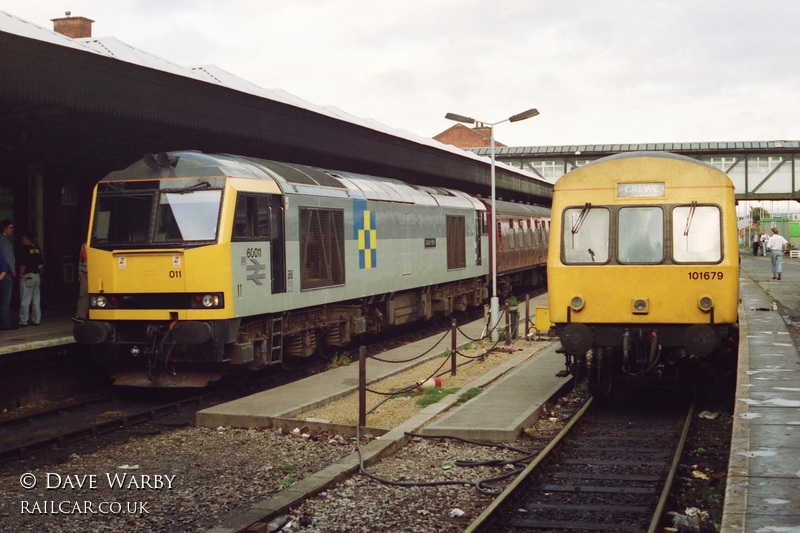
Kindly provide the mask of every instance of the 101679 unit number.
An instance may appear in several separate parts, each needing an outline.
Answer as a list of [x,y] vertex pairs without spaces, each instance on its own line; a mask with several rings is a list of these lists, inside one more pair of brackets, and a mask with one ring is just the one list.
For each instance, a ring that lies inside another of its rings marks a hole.
[[707,271],[703,272],[694,271],[688,272],[689,280],[719,280],[723,279],[724,273],[716,271],[709,272]]

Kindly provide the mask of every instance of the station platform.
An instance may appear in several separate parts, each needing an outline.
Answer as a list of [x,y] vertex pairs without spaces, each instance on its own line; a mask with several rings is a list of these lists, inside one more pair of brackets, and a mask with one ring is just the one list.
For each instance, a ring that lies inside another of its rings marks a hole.
[[[16,329],[0,331],[0,357],[8,355],[62,345],[74,344],[73,329],[74,324],[66,312],[61,313],[57,311],[43,312],[42,323],[37,326],[30,325]],[[11,322],[16,325],[16,320]]]
[[800,313],[800,260],[785,256],[782,280],[773,280],[769,258],[742,254],[740,292],[741,304],[740,311],[746,319],[741,321],[738,376],[732,440],[722,525],[723,532],[800,532],[800,358],[788,326],[794,327]]

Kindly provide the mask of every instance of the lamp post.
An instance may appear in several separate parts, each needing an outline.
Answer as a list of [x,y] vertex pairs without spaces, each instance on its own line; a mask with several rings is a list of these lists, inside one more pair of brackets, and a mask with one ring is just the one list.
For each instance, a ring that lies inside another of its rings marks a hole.
[[[506,122],[516,122],[537,116],[539,112],[535,107],[503,120],[492,123],[481,123],[490,127],[491,152],[491,208],[492,212],[491,223],[492,230],[491,245],[492,295],[490,301],[490,331],[492,341],[496,341],[498,337],[497,327],[499,320],[499,299],[497,295],[497,236],[495,176],[495,142],[493,132],[494,126]],[[474,124],[478,121],[473,118],[448,112],[444,118],[468,124]]]

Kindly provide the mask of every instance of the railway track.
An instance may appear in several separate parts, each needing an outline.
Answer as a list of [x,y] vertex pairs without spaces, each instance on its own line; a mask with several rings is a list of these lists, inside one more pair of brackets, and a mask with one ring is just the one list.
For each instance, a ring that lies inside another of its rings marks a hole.
[[[116,395],[106,396],[4,421],[0,427],[0,465],[18,459],[30,459],[41,453],[56,450],[62,451],[77,442],[88,438],[99,437],[122,430],[130,432],[145,432],[141,428],[148,424],[173,427],[192,424],[192,417],[195,411],[224,396],[225,392],[213,392],[169,403],[143,402],[128,402]],[[151,433],[159,430],[153,429]]]
[[693,406],[660,410],[593,408],[590,400],[556,438],[478,518],[467,528],[467,532],[504,532],[607,531],[656,532],[661,519],[693,414]]

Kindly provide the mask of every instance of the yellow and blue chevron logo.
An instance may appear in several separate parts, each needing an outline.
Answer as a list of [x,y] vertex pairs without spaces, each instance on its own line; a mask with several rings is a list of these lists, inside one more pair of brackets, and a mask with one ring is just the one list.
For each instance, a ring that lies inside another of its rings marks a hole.
[[356,199],[354,202],[354,238],[358,241],[359,259],[359,269],[371,269],[377,267],[377,242],[376,213],[367,209],[367,204],[366,200]]

